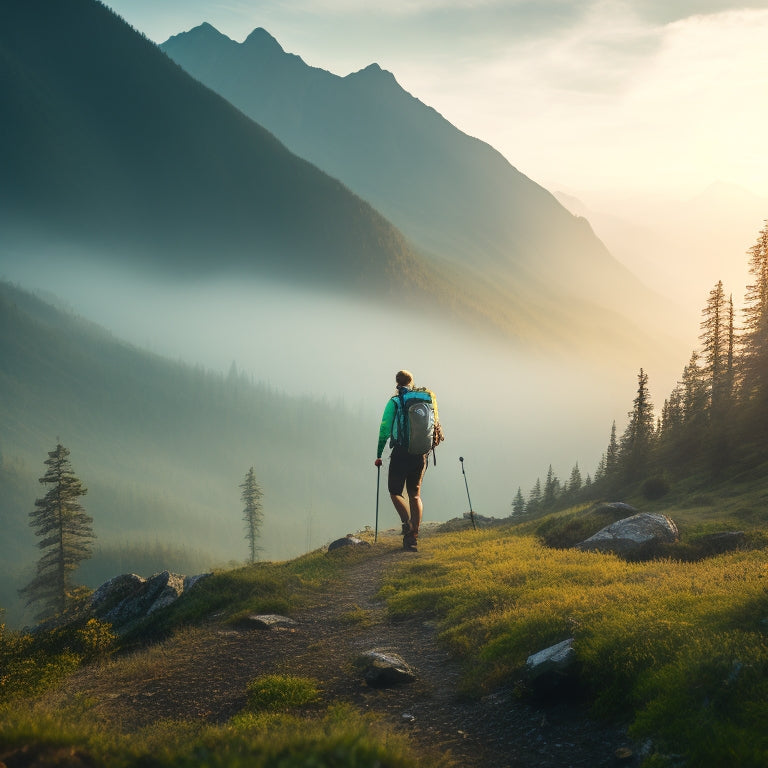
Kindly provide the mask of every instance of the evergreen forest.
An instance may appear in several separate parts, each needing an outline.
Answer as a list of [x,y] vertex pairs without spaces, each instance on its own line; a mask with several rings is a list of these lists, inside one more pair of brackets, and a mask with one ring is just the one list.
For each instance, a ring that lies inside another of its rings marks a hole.
[[653,402],[649,373],[641,367],[637,377],[637,388],[623,433],[612,423],[608,444],[593,474],[583,475],[577,463],[563,482],[550,465],[543,481],[539,477],[526,496],[519,487],[512,503],[512,514],[518,517],[536,515],[588,500],[633,497],[651,501],[720,484],[762,478],[766,469],[765,438],[768,421],[768,225],[764,226],[748,253],[751,283],[747,286],[740,318],[736,314],[732,293],[728,296],[721,280],[711,289],[701,312],[700,344],[684,366],[679,381],[658,408]]

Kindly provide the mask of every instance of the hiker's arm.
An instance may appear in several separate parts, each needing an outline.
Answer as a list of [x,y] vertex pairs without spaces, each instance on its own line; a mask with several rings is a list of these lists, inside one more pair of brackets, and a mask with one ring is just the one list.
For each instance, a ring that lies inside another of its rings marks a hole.
[[385,446],[387,441],[391,435],[391,429],[395,414],[395,405],[394,400],[390,399],[385,407],[380,427],[377,454],[377,458],[381,458]]

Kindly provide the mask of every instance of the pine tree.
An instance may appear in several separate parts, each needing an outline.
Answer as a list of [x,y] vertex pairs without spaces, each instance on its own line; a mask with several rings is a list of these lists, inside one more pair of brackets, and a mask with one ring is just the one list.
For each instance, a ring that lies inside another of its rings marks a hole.
[[577,461],[572,470],[568,484],[568,489],[571,495],[577,494],[582,487],[582,477]]
[[605,463],[604,468],[606,477],[614,474],[618,467],[619,447],[617,438],[616,423],[614,419],[612,425],[608,447],[605,454]]
[[745,400],[756,404],[760,415],[765,416],[768,411],[768,223],[760,233],[756,243],[749,249],[750,259],[749,270],[755,281],[749,285],[745,296],[744,321],[744,331],[741,341],[742,389]]
[[243,483],[239,486],[242,490],[241,497],[244,505],[243,518],[246,525],[246,536],[249,546],[250,563],[256,562],[259,548],[257,544],[263,519],[263,513],[261,501],[263,494],[262,490],[255,476],[254,468],[252,466],[247,473]]
[[604,452],[601,457],[595,470],[594,475],[594,482],[598,483],[604,480],[606,476],[606,453]]
[[644,474],[648,467],[654,435],[654,415],[648,387],[648,376],[641,367],[638,376],[638,385],[637,394],[633,402],[633,410],[628,414],[629,422],[622,438],[620,449],[620,460],[626,479],[636,479]]
[[536,513],[540,510],[542,502],[542,494],[540,478],[537,478],[535,483],[529,494],[526,510],[530,515]]
[[698,440],[702,439],[704,426],[707,420],[708,389],[706,375],[706,371],[699,364],[700,355],[694,351],[688,363],[684,369],[681,383],[682,389],[682,400],[683,422],[687,436]]
[[726,367],[724,387],[724,392],[727,404],[729,408],[733,401],[735,388],[735,342],[734,307],[732,293],[729,297],[728,308],[728,323],[726,353]]
[[517,492],[513,500],[512,505],[512,509],[513,515],[519,517],[523,515],[525,511],[525,501],[520,487],[518,487]]
[[74,593],[70,577],[81,561],[91,557],[94,537],[91,517],[86,514],[78,500],[88,492],[73,472],[69,459],[70,451],[59,443],[54,450],[48,453],[48,459],[44,462],[48,469],[39,482],[49,488],[45,496],[35,501],[35,510],[30,513],[30,524],[41,539],[37,546],[45,552],[37,564],[35,577],[19,594],[27,598],[27,604],[40,603],[43,607],[36,617],[43,619],[63,612],[68,606]]
[[711,292],[702,313],[703,317],[701,324],[702,333],[700,337],[703,347],[702,355],[703,361],[702,371],[708,383],[710,413],[714,419],[719,418],[725,407],[728,364],[728,347],[729,343],[728,324],[728,309],[723,289],[722,280],[718,282]]
[[555,474],[550,463],[545,482],[543,497],[542,501],[544,508],[551,508],[554,504],[557,498],[560,487],[559,481]]

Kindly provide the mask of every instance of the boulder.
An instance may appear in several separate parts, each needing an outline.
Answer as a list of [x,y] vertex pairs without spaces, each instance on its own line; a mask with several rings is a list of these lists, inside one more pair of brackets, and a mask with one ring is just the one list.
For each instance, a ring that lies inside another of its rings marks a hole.
[[328,552],[348,547],[366,546],[370,546],[370,542],[365,541],[350,534],[345,537],[335,540],[328,545]]
[[658,513],[640,513],[620,520],[604,528],[584,541],[576,544],[575,548],[588,551],[612,552],[619,555],[627,555],[635,552],[654,543],[673,543],[679,540],[679,534],[676,524],[668,516]]
[[547,686],[568,675],[576,663],[576,654],[574,648],[574,639],[570,638],[529,656],[524,667],[524,675],[527,681],[538,687],[546,683]]
[[91,596],[90,611],[94,616],[112,624],[117,631],[125,630],[138,621],[175,602],[181,595],[210,574],[202,574],[192,577],[185,577],[165,570],[146,579],[136,574],[124,574],[116,577],[101,585]]
[[393,686],[411,682],[417,678],[414,671],[397,652],[387,649],[372,649],[359,656],[356,663],[362,670],[365,682],[371,687],[377,688]]
[[145,579],[134,573],[118,575],[103,584],[91,595],[90,609],[98,617],[102,616],[117,604],[135,594],[146,583]]

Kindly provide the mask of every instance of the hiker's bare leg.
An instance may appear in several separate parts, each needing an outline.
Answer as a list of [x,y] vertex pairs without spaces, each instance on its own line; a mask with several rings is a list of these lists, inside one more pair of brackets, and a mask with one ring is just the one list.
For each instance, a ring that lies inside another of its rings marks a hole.
[[394,506],[403,524],[409,524],[409,507],[402,495],[394,494],[390,494]]
[[412,532],[417,535],[421,523],[423,511],[423,504],[418,491],[416,495],[409,495],[410,523]]

